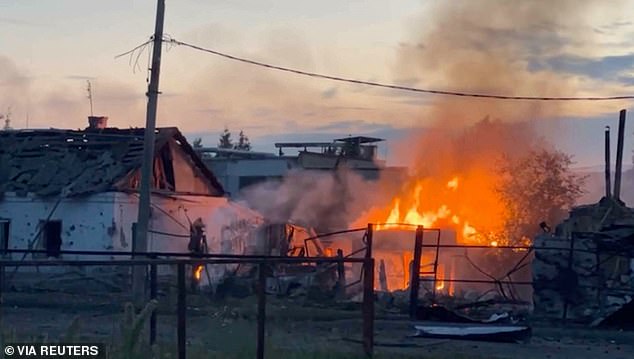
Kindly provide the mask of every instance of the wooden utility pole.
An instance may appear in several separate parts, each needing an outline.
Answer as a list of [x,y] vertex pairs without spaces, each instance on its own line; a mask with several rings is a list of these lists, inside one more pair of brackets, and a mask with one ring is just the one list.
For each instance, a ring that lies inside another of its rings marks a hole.
[[[165,0],[157,0],[157,8],[155,28],[153,39],[153,49],[150,79],[147,95],[148,99],[147,108],[146,123],[144,135],[144,144],[143,159],[140,180],[140,194],[136,232],[136,239],[133,243],[133,254],[136,258],[142,253],[147,252],[148,235],[151,199],[151,180],[153,176],[153,169],[155,146],[155,133],[159,88],[159,81],[162,45],[165,5]],[[145,267],[141,266],[136,266],[133,270],[133,293],[137,304],[141,304],[144,299],[145,290],[144,292]]]

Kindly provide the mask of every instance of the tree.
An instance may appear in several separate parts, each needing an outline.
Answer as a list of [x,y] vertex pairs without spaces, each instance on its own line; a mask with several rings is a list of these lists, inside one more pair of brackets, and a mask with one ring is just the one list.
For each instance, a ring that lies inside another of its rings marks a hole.
[[243,131],[241,130],[239,134],[239,138],[238,143],[234,148],[238,150],[249,151],[251,150],[251,146],[249,138],[245,135]]
[[573,173],[570,167],[573,163],[572,157],[560,151],[541,149],[531,151],[527,154],[515,159],[505,158],[499,168],[500,180],[497,190],[507,209],[505,224],[506,236],[512,244],[519,244],[533,237],[540,232],[540,223],[544,222],[553,227],[564,219],[567,213],[582,193],[586,177]]
[[225,149],[233,149],[234,146],[231,138],[231,134],[228,128],[225,127],[225,128],[223,132],[220,136],[219,142],[218,144],[218,148]]
[[192,144],[194,149],[202,148],[202,140],[200,137],[195,139],[194,140]]

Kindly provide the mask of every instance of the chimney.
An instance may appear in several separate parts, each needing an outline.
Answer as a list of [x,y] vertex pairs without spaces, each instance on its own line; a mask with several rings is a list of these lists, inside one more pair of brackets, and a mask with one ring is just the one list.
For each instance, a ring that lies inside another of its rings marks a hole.
[[108,117],[104,116],[89,116],[88,119],[89,124],[88,129],[92,130],[99,129],[103,129],[107,128]]

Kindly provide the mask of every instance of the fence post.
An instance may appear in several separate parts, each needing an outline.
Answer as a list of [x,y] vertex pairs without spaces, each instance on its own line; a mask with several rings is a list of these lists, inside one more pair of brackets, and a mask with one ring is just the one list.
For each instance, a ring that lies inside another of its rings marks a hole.
[[373,225],[369,223],[367,226],[366,237],[366,253],[365,257],[368,258],[372,258],[373,235]]
[[257,359],[263,359],[264,357],[265,324],[266,318],[266,279],[265,264],[261,262],[258,267],[258,278],[257,293],[258,297],[257,312]]
[[418,299],[420,283],[420,270],[422,253],[423,237],[424,232],[422,226],[417,226],[416,231],[414,252],[412,264],[410,270],[410,300],[409,313],[411,319],[415,319],[418,305]]
[[177,331],[178,353],[178,359],[186,359],[186,276],[185,263],[178,263],[178,288],[177,311]]
[[337,284],[337,296],[342,299],[345,295],[346,278],[345,277],[345,264],[343,260],[343,249],[337,249],[337,257],[339,260],[337,263],[337,273],[338,277]]
[[373,356],[374,336],[374,288],[374,267],[375,263],[373,258],[368,258],[366,257],[363,263],[363,300],[362,304],[363,318],[363,346],[366,356],[370,358]]
[[[150,295],[152,300],[157,300],[157,265],[153,262],[150,267]],[[155,344],[156,340],[157,315],[156,308],[151,312],[150,321],[150,345]]]
[[4,334],[3,309],[3,295],[5,283],[5,268],[0,262],[0,333]]

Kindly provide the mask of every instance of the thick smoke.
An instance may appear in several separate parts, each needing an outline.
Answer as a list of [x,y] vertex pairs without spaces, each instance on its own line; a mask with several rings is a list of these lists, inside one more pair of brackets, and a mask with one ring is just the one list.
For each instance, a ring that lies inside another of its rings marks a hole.
[[380,194],[376,190],[376,185],[365,181],[358,175],[346,169],[341,169],[336,172],[302,171],[292,172],[280,182],[269,182],[251,187],[245,190],[243,197],[250,206],[260,212],[270,221],[282,223],[289,222],[315,229],[319,232],[325,232],[345,229],[351,221],[359,216],[363,210],[372,204]]
[[[590,18],[600,12],[618,11],[620,1],[611,2],[607,10],[605,2],[568,0],[554,1],[539,0],[531,1],[460,0],[429,2],[429,8],[410,32],[414,35],[409,44],[400,48],[397,75],[401,78],[418,78],[427,87],[485,93],[531,96],[578,96],[615,93],[604,84],[579,74],[557,73],[544,64],[545,60],[563,55],[584,56],[597,56],[588,49],[601,48],[597,34],[589,24]],[[518,101],[510,102],[477,99],[444,97],[433,99],[432,111],[420,115],[427,119],[457,126],[474,122],[486,116],[511,120],[531,120],[545,117],[587,115],[612,111],[622,105],[614,103],[577,103]]]
[[[537,147],[550,147],[540,137],[531,121],[546,118],[602,113],[618,109],[623,104],[615,103],[601,104],[523,101],[503,101],[449,97],[431,97],[429,102],[422,104],[419,122],[431,124],[428,128],[414,133],[400,145],[400,155],[409,161],[414,180],[404,184],[401,193],[386,191],[389,180],[373,186],[358,179],[348,186],[341,186],[329,175],[295,174],[280,184],[269,184],[252,189],[246,198],[255,208],[281,220],[289,219],[330,228],[339,228],[382,218],[374,218],[373,209],[385,209],[394,195],[410,196],[414,187],[424,179],[429,188],[441,189],[453,175],[462,175],[461,190],[465,195],[459,199],[459,208],[452,208],[467,217],[480,218],[482,223],[470,223],[474,225],[499,224],[501,207],[495,195],[496,172],[500,159],[522,155]],[[569,54],[591,56],[587,51],[598,40],[588,21],[602,3],[597,1],[523,1],[464,0],[427,3],[429,7],[410,31],[413,37],[399,49],[395,78],[412,79],[423,87],[485,93],[530,96],[581,96],[614,93],[614,89],[579,74],[555,73],[541,62],[546,58]],[[430,196],[420,200],[429,209],[437,209],[446,199],[434,195],[439,191],[431,190]],[[355,214],[364,209],[366,214],[355,218]],[[619,1],[608,11],[617,11]]]

